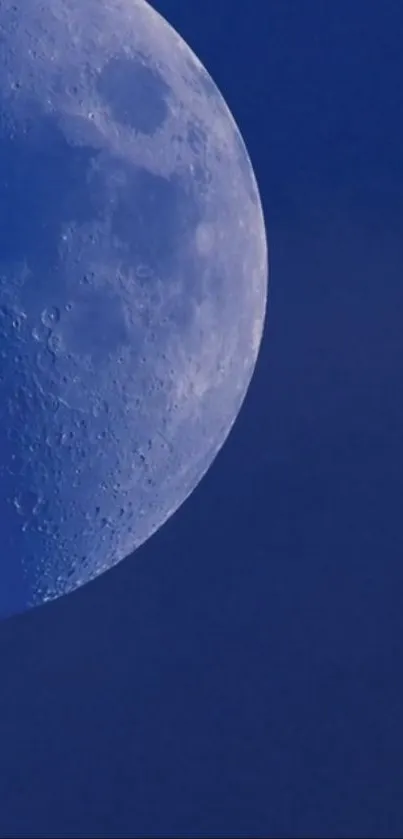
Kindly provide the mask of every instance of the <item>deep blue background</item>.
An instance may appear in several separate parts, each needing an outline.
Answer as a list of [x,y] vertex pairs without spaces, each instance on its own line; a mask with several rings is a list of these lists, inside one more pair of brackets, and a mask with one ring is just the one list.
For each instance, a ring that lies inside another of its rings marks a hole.
[[237,425],[209,474],[183,508],[135,557],[71,597],[0,625],[0,835],[89,836],[401,837],[403,828],[402,527],[403,405],[403,215],[402,0],[248,0],[158,0],[156,5],[190,43],[218,82],[244,134],[258,176],[269,230],[271,271],[268,323],[256,374]]

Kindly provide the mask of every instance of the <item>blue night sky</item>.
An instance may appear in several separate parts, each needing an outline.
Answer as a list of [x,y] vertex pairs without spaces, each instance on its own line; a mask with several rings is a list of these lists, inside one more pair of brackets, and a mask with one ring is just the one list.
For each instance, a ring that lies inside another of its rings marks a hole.
[[210,71],[233,112],[248,147],[260,187],[268,229],[270,253],[269,311],[261,354],[249,393],[234,430],[207,476],[184,506],[136,555],[76,594],[0,625],[0,837],[402,837],[403,822],[402,527],[403,469],[403,102],[403,6],[399,0],[249,0],[159,0],[153,4],[175,26]]

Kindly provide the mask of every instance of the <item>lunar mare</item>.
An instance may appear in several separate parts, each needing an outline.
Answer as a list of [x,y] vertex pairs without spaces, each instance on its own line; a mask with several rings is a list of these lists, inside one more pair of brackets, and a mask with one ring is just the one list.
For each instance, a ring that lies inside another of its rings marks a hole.
[[144,0],[59,0],[47,5],[31,0],[2,0],[0,11],[0,401],[0,617],[15,613],[68,593],[107,570],[136,549],[171,516],[199,483],[226,439],[244,399],[254,369],[263,330],[267,290],[267,246],[262,209],[253,170],[239,131],[214,82],[184,41]]

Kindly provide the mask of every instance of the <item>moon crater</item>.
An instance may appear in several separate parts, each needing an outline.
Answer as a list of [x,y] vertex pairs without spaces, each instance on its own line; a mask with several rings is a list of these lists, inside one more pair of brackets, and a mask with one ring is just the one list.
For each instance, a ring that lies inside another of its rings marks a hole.
[[113,119],[120,123],[146,135],[152,135],[164,122],[169,112],[168,102],[170,88],[158,71],[154,68],[147,65],[143,57],[139,55],[135,57],[113,57],[106,63],[97,79],[97,90],[109,108]]

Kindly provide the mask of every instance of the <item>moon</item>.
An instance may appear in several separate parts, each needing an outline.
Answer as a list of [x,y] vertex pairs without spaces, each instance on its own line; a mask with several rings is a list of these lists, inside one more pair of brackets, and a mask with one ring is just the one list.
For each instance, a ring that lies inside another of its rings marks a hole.
[[267,242],[259,192],[244,142],[225,101],[202,64],[174,29],[145,0],[1,0],[0,15],[0,517],[1,524],[0,616],[6,617],[67,594],[106,571],[139,547],[178,509],[206,473],[226,439],[243,403],[256,363],[265,317],[267,290]]

